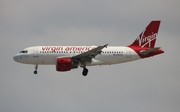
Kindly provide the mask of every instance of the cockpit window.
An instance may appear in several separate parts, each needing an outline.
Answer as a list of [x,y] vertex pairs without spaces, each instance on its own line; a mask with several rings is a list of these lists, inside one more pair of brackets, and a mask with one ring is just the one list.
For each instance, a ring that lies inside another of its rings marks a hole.
[[22,50],[24,51],[20,51],[20,53],[28,53],[28,51],[26,50]]

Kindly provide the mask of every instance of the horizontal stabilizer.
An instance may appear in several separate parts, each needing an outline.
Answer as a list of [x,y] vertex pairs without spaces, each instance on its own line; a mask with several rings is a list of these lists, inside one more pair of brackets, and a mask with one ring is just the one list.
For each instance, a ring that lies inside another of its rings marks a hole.
[[161,47],[156,47],[154,48],[153,48],[146,50],[140,52],[140,54],[145,55],[149,54],[153,52],[154,52],[160,48]]

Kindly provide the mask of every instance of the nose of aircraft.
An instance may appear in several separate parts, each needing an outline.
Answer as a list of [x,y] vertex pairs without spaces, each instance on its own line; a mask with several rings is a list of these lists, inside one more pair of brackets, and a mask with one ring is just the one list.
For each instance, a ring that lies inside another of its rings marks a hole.
[[14,61],[18,62],[18,58],[19,57],[15,56],[13,58]]

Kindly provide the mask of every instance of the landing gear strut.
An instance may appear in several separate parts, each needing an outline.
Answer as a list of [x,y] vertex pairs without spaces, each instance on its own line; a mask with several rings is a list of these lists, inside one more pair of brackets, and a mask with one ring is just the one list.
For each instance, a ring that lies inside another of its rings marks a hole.
[[35,68],[34,74],[37,74],[38,72],[37,73],[38,65],[36,63]]
[[83,76],[87,76],[88,72],[88,69],[87,68],[83,68],[82,76],[83,74]]

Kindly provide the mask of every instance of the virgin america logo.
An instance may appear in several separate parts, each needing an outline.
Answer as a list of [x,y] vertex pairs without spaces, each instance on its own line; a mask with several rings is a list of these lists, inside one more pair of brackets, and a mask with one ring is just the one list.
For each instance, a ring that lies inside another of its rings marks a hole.
[[143,47],[147,45],[148,43],[150,48],[151,46],[151,42],[156,39],[156,37],[157,33],[153,33],[153,31],[151,35],[145,36],[144,34],[146,30],[146,28],[136,40],[139,42],[139,46]]

